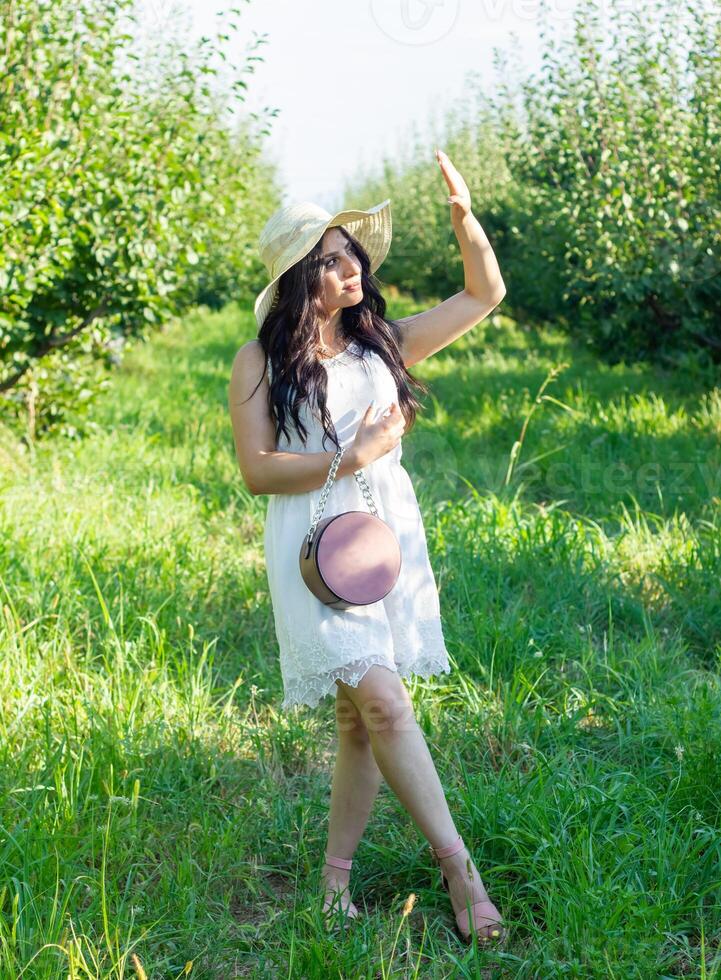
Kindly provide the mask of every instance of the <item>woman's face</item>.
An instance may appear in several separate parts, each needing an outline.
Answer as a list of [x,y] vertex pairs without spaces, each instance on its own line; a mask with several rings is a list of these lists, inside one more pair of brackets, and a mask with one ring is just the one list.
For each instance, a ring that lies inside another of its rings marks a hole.
[[322,276],[321,299],[329,316],[341,308],[355,305],[362,300],[361,273],[361,266],[351,244],[337,227],[327,229],[322,239],[321,260]]

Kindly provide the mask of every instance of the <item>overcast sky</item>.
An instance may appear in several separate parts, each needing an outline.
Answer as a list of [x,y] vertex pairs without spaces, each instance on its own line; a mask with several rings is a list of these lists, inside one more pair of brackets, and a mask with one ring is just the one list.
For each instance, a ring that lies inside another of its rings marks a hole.
[[[263,0],[239,1],[243,31],[233,40],[240,64],[243,47],[255,32],[268,34],[267,42],[256,53],[263,57],[254,74],[244,76],[249,86],[246,106],[250,112],[269,106],[279,109],[266,144],[280,168],[286,202],[312,200],[329,210],[338,209],[344,179],[352,176],[359,166],[369,168],[384,154],[395,156],[414,128],[427,138],[427,160],[432,164],[434,151],[432,128],[450,107],[464,104],[464,81],[472,71],[479,78],[484,92],[492,92],[494,82],[493,47],[508,51],[515,68],[523,72],[538,69],[538,0]],[[184,22],[194,35],[215,33],[215,7],[206,0],[140,0],[144,30],[158,35]],[[565,34],[571,26],[572,0],[547,0],[555,33]]]

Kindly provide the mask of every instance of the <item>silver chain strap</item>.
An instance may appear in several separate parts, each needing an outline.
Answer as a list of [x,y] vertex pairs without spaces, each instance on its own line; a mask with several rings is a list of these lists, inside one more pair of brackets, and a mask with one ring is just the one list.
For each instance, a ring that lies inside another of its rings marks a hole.
[[[343,454],[346,447],[340,447],[336,452],[331,464],[328,476],[322,489],[316,509],[308,533],[309,542],[312,541],[314,533],[322,515],[329,493]],[[362,470],[355,470],[354,475],[360,487],[365,500],[372,514],[378,517],[378,513],[369,487]]]

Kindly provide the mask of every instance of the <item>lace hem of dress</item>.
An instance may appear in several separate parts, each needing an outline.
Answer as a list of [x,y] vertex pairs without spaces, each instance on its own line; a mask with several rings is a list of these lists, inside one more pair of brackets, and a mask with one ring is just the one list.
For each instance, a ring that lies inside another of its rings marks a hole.
[[387,657],[377,654],[368,656],[326,672],[307,676],[295,683],[288,682],[280,709],[286,709],[296,705],[304,704],[315,708],[322,698],[336,691],[336,678],[355,688],[371,666],[382,665],[406,678],[417,675],[426,679],[440,673],[450,673],[450,665],[444,651],[441,655],[423,657],[409,663],[396,664],[389,661]]

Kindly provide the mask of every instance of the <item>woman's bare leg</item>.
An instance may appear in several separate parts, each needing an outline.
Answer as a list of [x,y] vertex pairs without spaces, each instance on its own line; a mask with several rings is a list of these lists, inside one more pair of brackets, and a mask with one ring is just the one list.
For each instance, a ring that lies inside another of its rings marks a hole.
[[355,707],[363,724],[378,768],[427,840],[435,847],[441,847],[453,841],[458,833],[448,807],[443,788],[425,739],[416,721],[409,694],[399,675],[382,666],[375,666],[370,668],[355,688],[340,682],[341,692]]
[[[327,851],[330,855],[348,859],[352,858],[367,825],[371,810],[383,778],[374,757],[367,729],[357,708],[338,687],[336,695],[336,716],[338,735],[338,749],[334,767],[329,814]],[[325,864],[323,871],[326,884],[326,897],[324,908],[329,907],[334,891],[341,891],[340,903],[345,909],[351,904],[348,888],[350,871]]]
[[[416,721],[409,694],[400,676],[387,668],[377,665],[370,668],[355,688],[339,682],[342,691],[356,706],[366,727],[377,765],[387,782],[433,848],[440,848],[455,842],[458,832],[449,810],[444,791],[424,736]],[[465,848],[455,855],[443,859],[443,869],[458,911],[462,908],[467,893],[472,902],[487,900],[488,896],[470,855]],[[490,925],[486,935],[492,934]]]

